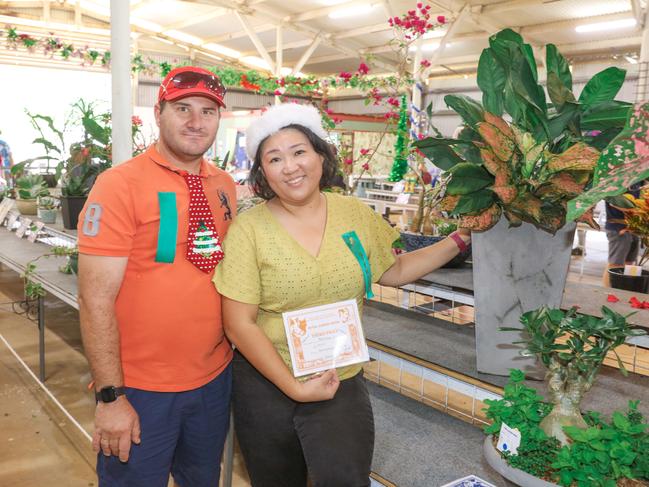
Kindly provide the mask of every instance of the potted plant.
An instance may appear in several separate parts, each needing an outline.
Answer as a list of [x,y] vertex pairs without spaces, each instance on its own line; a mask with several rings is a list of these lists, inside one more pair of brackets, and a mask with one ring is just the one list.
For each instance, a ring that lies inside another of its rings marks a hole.
[[16,180],[16,190],[17,196],[16,205],[20,213],[24,215],[37,215],[37,198],[49,195],[44,179],[41,175],[33,174],[24,174]]
[[[490,37],[489,47],[481,53],[477,77],[483,95],[481,103],[466,96],[450,95],[445,97],[446,103],[462,117],[465,127],[457,138],[431,137],[412,143],[443,171],[440,207],[452,215],[460,218],[460,225],[475,230],[472,243],[476,315],[476,334],[478,371],[506,375],[511,368],[521,368],[531,373],[539,371],[533,359],[522,359],[508,346],[518,338],[513,331],[509,336],[495,333],[501,325],[514,326],[522,313],[542,306],[559,307],[567,274],[575,226],[567,216],[569,201],[587,189],[592,182],[600,150],[622,131],[632,105],[614,99],[624,80],[624,71],[612,67],[595,75],[586,85],[577,99],[572,93],[572,78],[567,61],[552,44],[546,46],[549,101],[538,81],[537,68],[531,48],[518,33],[506,29]],[[581,218],[595,225],[590,212]],[[586,135],[586,130],[601,130],[598,135]],[[508,115],[512,122],[505,122],[503,114]],[[494,288],[500,289],[496,296],[490,291]]]
[[[596,413],[582,414],[580,404],[584,394],[592,387],[604,358],[629,337],[647,334],[644,330],[631,326],[623,316],[603,306],[602,317],[580,315],[574,308],[566,312],[558,309],[541,308],[524,314],[521,319],[525,349],[520,353],[537,356],[546,368],[546,385],[550,399],[547,403],[536,391],[524,385],[524,373],[513,369],[501,400],[486,400],[486,415],[493,423],[484,429],[490,435],[498,434],[503,423],[521,432],[521,444],[516,455],[505,454],[503,458],[496,452],[491,438],[486,439],[484,447],[487,461],[502,474],[519,485],[549,485],[536,482],[534,476],[567,487],[572,485],[615,486],[618,479],[626,477],[649,479],[649,463],[646,459],[646,448],[649,444],[649,434],[635,403],[630,403],[627,413],[615,412],[609,424]],[[618,356],[620,371],[627,373]],[[513,468],[504,468],[504,462]]]
[[59,204],[58,199],[52,196],[40,196],[37,200],[37,215],[40,220],[44,223],[52,224],[56,222],[57,212]]

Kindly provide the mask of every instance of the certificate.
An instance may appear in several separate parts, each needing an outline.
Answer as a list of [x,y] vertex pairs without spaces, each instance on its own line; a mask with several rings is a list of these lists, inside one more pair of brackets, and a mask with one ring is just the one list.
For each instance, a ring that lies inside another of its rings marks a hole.
[[294,375],[299,377],[330,369],[369,361],[369,355],[362,328],[356,300],[348,300],[325,305],[288,312],[282,314],[292,362]]

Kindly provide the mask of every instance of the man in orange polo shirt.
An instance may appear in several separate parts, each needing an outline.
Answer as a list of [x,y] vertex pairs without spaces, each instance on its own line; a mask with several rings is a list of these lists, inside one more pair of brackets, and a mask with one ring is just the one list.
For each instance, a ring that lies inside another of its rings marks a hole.
[[229,422],[232,349],[223,332],[221,320],[221,298],[210,281],[214,268],[223,257],[221,243],[236,209],[235,185],[230,176],[202,158],[215,139],[226,92],[218,77],[198,67],[185,67],[172,70],[161,83],[155,114],[160,133],[158,141],[144,153],[103,173],[94,185],[79,220],[79,301],[83,342],[94,380],[97,401],[93,445],[98,454],[97,470],[100,487],[117,486],[166,487],[171,473],[176,484],[183,487],[218,486],[221,456]]

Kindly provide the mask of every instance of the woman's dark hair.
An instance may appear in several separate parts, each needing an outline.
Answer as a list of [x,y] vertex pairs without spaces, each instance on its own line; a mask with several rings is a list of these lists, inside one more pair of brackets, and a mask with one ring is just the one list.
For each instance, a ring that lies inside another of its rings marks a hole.
[[[330,187],[337,172],[338,163],[332,146],[314,133],[307,127],[297,124],[291,124],[280,129],[294,129],[304,134],[307,138],[316,152],[324,158],[322,175],[319,186],[322,189]],[[263,172],[261,165],[261,157],[263,145],[270,136],[268,136],[259,144],[251,170],[248,179],[252,189],[256,196],[269,200],[276,196],[275,192],[271,188]]]

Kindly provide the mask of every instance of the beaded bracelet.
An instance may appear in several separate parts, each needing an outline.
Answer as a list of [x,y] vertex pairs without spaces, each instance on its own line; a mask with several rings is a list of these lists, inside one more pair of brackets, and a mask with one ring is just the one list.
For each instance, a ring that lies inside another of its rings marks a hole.
[[464,252],[468,251],[468,246],[457,232],[452,232],[449,236],[456,244],[459,249],[460,253],[464,253]]

